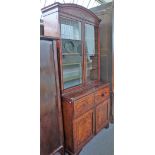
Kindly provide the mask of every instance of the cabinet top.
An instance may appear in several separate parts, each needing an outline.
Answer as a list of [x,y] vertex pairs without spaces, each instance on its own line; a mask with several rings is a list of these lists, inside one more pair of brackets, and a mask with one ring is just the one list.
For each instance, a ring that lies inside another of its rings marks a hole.
[[104,83],[100,82],[98,84],[94,85],[89,85],[83,88],[83,87],[80,89],[79,90],[67,93],[65,93],[62,95],[63,99],[63,100],[67,100],[71,101],[76,100],[82,97],[94,92],[98,89],[104,87],[108,87],[106,86],[110,87],[110,83],[108,82]]
[[[52,10],[59,11],[57,12],[67,13],[71,15],[75,15],[74,14],[80,18],[85,18],[89,16],[90,16],[95,19],[98,23],[102,20],[100,19],[90,10],[82,6],[76,4],[70,3],[66,3],[62,4],[58,2],[57,2],[55,3],[54,3],[41,9],[41,10],[43,14],[51,11]],[[82,13],[79,13],[80,12]]]

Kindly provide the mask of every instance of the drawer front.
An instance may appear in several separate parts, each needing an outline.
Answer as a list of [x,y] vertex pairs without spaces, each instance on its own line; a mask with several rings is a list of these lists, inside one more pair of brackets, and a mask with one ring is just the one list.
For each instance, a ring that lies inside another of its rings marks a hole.
[[76,101],[75,100],[74,107],[74,112],[75,116],[78,116],[85,112],[92,107],[93,107],[94,103],[94,94],[90,94],[86,96]]
[[96,104],[100,103],[106,99],[106,98],[110,96],[110,88],[108,87],[104,87],[106,88],[101,88],[96,91],[95,94],[95,102]]

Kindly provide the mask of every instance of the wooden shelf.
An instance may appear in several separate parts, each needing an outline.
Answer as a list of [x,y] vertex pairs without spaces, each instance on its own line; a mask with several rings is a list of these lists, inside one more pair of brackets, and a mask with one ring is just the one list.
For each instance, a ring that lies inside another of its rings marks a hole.
[[64,64],[63,65],[63,66],[67,66],[74,65],[82,65],[82,63],[66,63]]
[[82,54],[80,55],[80,53],[70,52],[72,53],[67,52],[69,53],[62,53],[63,56],[68,55],[79,55],[82,56]]
[[[79,70],[73,70],[69,71],[71,70],[68,71],[64,70],[64,74],[66,75],[71,74],[75,74],[82,72],[82,71],[78,69]],[[81,74],[82,74],[83,73],[81,73]]]
[[78,79],[80,80],[80,76],[79,76],[75,75],[77,76],[72,76],[65,78],[64,77],[64,82],[66,82]]

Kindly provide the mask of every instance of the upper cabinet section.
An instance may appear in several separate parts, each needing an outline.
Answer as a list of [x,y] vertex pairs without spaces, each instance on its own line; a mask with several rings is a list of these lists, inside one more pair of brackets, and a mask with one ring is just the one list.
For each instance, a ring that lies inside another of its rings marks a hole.
[[64,4],[56,3],[46,7],[42,9],[44,24],[44,32],[45,36],[58,38],[58,55],[59,69],[61,84],[61,92],[67,92],[76,89],[82,88],[86,86],[86,85],[95,84],[100,80],[100,51],[99,49],[100,45],[98,40],[99,34],[98,36],[99,30],[98,31],[100,20],[94,13],[87,9],[81,6],[74,4]]

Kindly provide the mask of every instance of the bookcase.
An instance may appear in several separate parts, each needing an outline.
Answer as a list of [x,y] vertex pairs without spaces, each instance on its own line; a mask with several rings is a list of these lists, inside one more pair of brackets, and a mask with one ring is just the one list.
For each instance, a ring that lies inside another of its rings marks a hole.
[[64,141],[65,151],[72,155],[77,155],[81,150],[86,143],[92,138],[102,129],[108,127],[109,123],[110,99],[110,86],[107,81],[101,82],[100,79],[100,37],[99,28],[100,20],[94,13],[87,9],[81,6],[74,4],[67,4],[53,3],[55,4],[46,7],[42,9],[44,24],[44,34],[47,38],[53,36],[58,39],[57,42],[57,52],[58,68],[60,87],[61,103],[63,115]]

